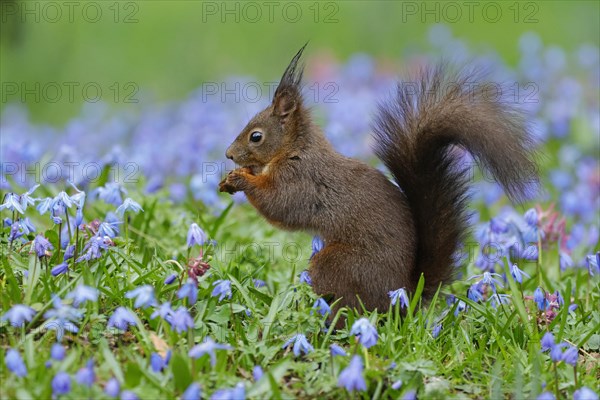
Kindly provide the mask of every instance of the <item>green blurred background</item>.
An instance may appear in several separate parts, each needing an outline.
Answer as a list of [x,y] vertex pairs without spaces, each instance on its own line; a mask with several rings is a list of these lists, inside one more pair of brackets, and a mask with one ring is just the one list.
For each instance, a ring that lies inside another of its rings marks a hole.
[[[519,55],[518,39],[526,31],[538,32],[544,44],[553,44],[570,50],[585,42],[597,45],[599,41],[600,1],[419,2],[405,1],[284,2],[274,1],[239,2],[189,1],[174,0],[70,2],[58,1],[1,1],[0,69],[2,84],[2,108],[21,97],[6,94],[6,83],[97,82],[105,89],[116,82],[122,91],[126,82],[134,82],[140,89],[161,101],[183,98],[204,81],[218,81],[230,75],[252,76],[265,80],[276,79],[291,56],[305,41],[310,40],[309,58],[323,54],[344,61],[353,53],[363,52],[378,58],[400,60],[406,52],[418,52],[427,45],[427,31],[436,23],[444,23],[476,53],[494,49],[509,63],[516,63]],[[82,103],[81,95],[71,102],[65,97],[55,103],[31,100],[26,101],[34,120],[60,124],[80,111]]]

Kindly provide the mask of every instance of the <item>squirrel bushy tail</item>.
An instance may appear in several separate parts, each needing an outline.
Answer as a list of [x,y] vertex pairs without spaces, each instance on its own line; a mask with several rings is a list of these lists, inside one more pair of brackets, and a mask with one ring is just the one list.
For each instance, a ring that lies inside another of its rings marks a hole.
[[522,115],[500,94],[498,85],[482,84],[475,73],[448,73],[446,65],[441,64],[420,72],[414,81],[398,84],[396,96],[379,106],[374,125],[375,152],[390,171],[407,198],[413,214],[417,243],[416,264],[412,272],[412,278],[415,285],[422,273],[425,278],[424,297],[431,297],[440,285],[451,281],[453,273],[453,254],[466,235],[468,214],[466,209],[469,174],[468,166],[460,166],[458,154],[452,145],[461,147],[470,153],[480,166],[488,170],[501,185],[511,200],[518,202],[527,198],[536,186],[537,172],[533,157],[533,142]]

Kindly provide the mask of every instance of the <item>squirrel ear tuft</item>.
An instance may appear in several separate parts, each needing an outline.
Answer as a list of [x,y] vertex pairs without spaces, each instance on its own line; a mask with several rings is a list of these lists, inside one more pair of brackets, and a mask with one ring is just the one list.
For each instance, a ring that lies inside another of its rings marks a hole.
[[274,115],[280,118],[282,124],[285,124],[290,116],[291,116],[298,107],[297,94],[294,93],[287,90],[276,93],[274,100],[273,101],[273,111]]

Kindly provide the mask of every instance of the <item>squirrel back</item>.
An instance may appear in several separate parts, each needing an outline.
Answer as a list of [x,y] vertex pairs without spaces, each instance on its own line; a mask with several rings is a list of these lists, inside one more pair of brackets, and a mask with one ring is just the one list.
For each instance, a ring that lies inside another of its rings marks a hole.
[[398,84],[395,97],[379,105],[374,125],[375,152],[390,171],[407,198],[413,214],[417,240],[416,259],[412,275],[417,281],[422,273],[425,278],[425,297],[432,295],[440,284],[449,282],[453,276],[453,254],[467,233],[467,221],[468,181],[472,175],[468,165],[460,165],[460,157],[455,146],[468,151],[479,165],[489,171],[505,191],[511,201],[519,202],[531,196],[537,185],[537,173],[532,151],[534,144],[522,114],[503,96],[498,96],[498,86],[486,84],[476,73],[462,72],[451,74],[444,64],[421,70],[415,78]]
[[408,291],[414,290],[421,274],[425,277],[424,297],[430,297],[441,284],[449,282],[453,274],[453,254],[467,233],[467,205],[468,171],[461,165],[457,146],[467,151],[503,186],[511,200],[525,199],[536,178],[531,139],[524,120],[511,104],[495,100],[488,92],[489,87],[474,85],[476,76],[465,74],[449,74],[442,65],[421,72],[411,83],[400,83],[395,97],[379,106],[374,125],[375,151],[393,175],[397,186],[376,169],[335,152],[318,126],[313,123],[308,109],[304,106],[301,91],[302,68],[298,65],[304,46],[286,69],[270,105],[251,120],[227,150],[226,155],[241,167],[230,172],[220,185],[220,190],[231,193],[243,191],[252,205],[273,225],[290,230],[303,230],[319,234],[324,240],[325,247],[312,257],[309,271],[315,291],[322,296],[331,295],[342,300],[339,305],[385,310],[390,304],[388,292],[404,287]]

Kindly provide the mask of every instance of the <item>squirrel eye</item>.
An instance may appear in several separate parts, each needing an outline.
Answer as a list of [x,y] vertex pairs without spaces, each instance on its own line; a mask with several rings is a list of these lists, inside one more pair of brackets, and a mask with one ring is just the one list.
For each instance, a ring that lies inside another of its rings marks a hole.
[[258,131],[255,131],[251,133],[250,137],[250,141],[256,143],[260,142],[262,139],[263,135],[262,133]]

